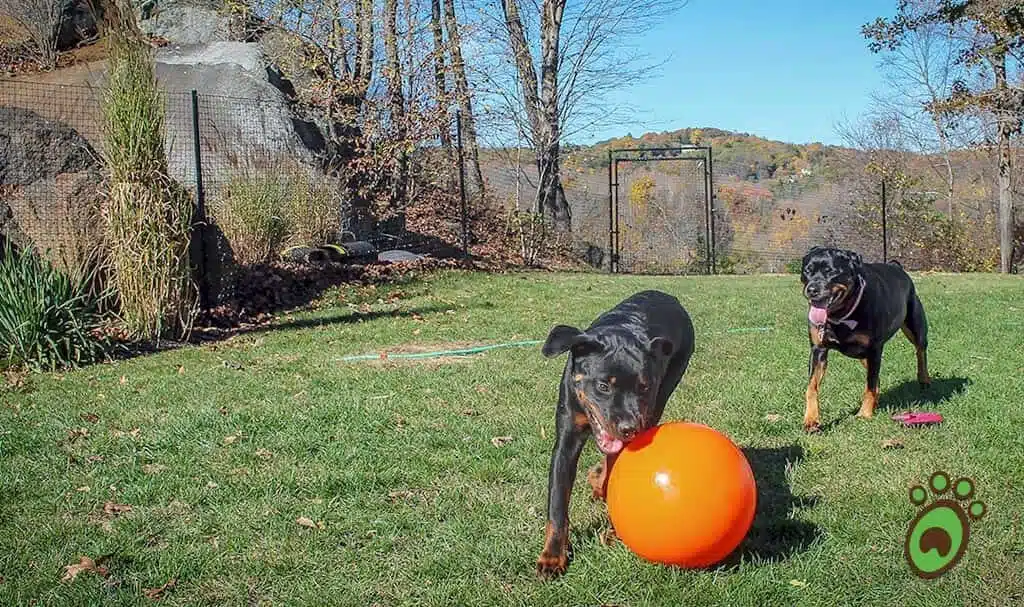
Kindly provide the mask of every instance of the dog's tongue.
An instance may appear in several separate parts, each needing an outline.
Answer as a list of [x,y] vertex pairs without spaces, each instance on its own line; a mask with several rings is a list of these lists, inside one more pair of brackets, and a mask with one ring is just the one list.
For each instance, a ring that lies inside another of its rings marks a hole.
[[604,453],[608,455],[614,455],[623,449],[624,443],[620,440],[614,438],[602,429],[599,429],[595,434],[595,438],[598,448]]
[[813,306],[811,306],[808,315],[810,322],[816,325],[823,325],[827,320],[827,309]]

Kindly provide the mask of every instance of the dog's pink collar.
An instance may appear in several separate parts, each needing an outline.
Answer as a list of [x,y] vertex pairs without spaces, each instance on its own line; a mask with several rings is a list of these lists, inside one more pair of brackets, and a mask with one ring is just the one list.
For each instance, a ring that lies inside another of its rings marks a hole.
[[828,322],[832,324],[842,324],[848,327],[852,330],[857,326],[857,321],[847,320],[856,310],[860,303],[865,290],[866,282],[863,277],[859,277],[859,287],[857,296],[851,308],[843,317],[835,320],[829,318]]

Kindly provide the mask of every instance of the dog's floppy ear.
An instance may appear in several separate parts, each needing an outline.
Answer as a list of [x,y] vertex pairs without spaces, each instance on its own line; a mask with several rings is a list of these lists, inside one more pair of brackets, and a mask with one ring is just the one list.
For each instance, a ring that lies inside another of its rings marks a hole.
[[858,252],[850,250],[845,251],[845,256],[849,263],[852,271],[856,273],[861,271],[863,263],[863,258]]
[[655,354],[664,356],[666,357],[671,356],[675,349],[675,344],[669,339],[662,337],[656,337],[649,342],[650,351]]
[[850,252],[852,264],[858,269],[863,265],[863,259],[860,253],[853,251]]
[[542,354],[550,358],[564,353],[573,348],[575,354],[580,354],[586,349],[601,349],[601,344],[575,327],[564,325],[556,325],[550,332],[542,348]]

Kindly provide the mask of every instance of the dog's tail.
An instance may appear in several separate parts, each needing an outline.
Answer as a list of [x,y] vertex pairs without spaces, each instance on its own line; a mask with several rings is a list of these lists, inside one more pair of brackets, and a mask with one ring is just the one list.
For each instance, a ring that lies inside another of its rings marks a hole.
[[893,259],[891,259],[886,262],[893,265],[894,265],[898,267],[903,268],[902,264],[897,260]]

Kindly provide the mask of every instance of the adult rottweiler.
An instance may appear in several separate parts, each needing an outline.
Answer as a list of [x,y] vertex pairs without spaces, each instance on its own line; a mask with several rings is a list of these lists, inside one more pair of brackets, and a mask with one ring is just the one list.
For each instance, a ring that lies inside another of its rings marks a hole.
[[694,349],[694,329],[688,313],[676,298],[658,291],[649,290],[634,294],[600,316],[584,331],[564,324],[553,327],[541,349],[546,358],[569,353],[561,380],[556,415],[556,437],[549,468],[547,520],[543,550],[537,561],[537,572],[551,578],[564,572],[568,563],[569,535],[568,506],[581,451],[588,435],[593,435],[598,448],[604,455],[603,461],[590,470],[588,477],[595,499],[604,499],[608,475],[618,454],[636,435],[658,424],[667,401],[685,372]]
[[820,429],[818,393],[827,367],[828,350],[836,350],[849,357],[861,360],[867,371],[866,386],[858,416],[870,419],[877,404],[880,366],[884,344],[900,329],[915,347],[917,360],[917,379],[924,388],[931,382],[927,368],[927,324],[924,310],[911,278],[898,262],[880,263],[865,263],[857,252],[838,248],[813,246],[802,260],[801,283],[810,306],[808,314],[810,343],[809,380],[805,396],[804,429],[810,433]]

